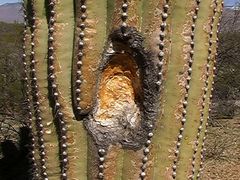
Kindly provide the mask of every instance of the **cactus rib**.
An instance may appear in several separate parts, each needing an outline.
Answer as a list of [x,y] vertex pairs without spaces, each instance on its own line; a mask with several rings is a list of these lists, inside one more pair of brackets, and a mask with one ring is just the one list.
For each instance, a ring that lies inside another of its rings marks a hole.
[[[165,36],[165,32],[167,25],[168,12],[169,8],[168,1],[167,1],[163,4],[163,8],[162,6],[163,11],[161,15],[162,17],[162,21],[160,27],[159,42],[158,47],[159,45],[158,60],[157,66],[158,68],[158,80],[159,81],[155,82],[159,87],[162,85],[163,77],[163,67],[165,54],[164,51],[166,50],[164,44]],[[143,155],[144,155],[142,159],[141,173],[140,174],[141,179],[143,179],[145,178],[147,174],[146,173],[147,169],[148,157],[150,150],[149,148],[152,142],[153,132],[154,131],[152,131],[148,133],[148,138],[145,144],[145,146],[143,150]]]
[[205,131],[203,132],[202,143],[201,149],[200,152],[200,166],[197,172],[196,178],[199,179],[200,179],[202,171],[203,171],[204,154],[205,148],[205,142],[207,135],[208,120],[211,118],[209,116],[211,112],[211,101],[213,97],[213,91],[214,79],[216,75],[216,63],[217,59],[218,47],[219,39],[218,41],[219,29],[220,25],[219,21],[221,21],[222,17],[223,8],[224,4],[224,1],[221,0],[217,2],[221,3],[220,4],[220,11],[217,23],[216,38],[216,45],[215,50],[216,48],[216,53],[214,55],[213,67],[212,82],[210,85],[211,89],[209,97],[209,102],[208,115],[206,119],[205,127]]
[[24,21],[23,40],[23,45],[22,49],[23,49],[22,59],[24,70],[23,76],[25,91],[25,96],[28,116],[27,117],[27,124],[29,128],[29,134],[31,141],[29,144],[30,144],[30,155],[29,153],[30,158],[29,159],[32,166],[32,168],[30,172],[30,177],[33,179],[37,179],[35,178],[39,177],[38,170],[35,157],[35,142],[36,144],[33,132],[33,117],[31,107],[30,82],[29,71],[28,67],[29,63],[27,61],[27,55],[28,37],[29,33],[28,22],[27,14],[26,10],[27,2],[22,2],[23,11],[24,15]]
[[55,32],[56,26],[55,28],[56,16],[55,18],[56,10],[56,2],[52,0],[50,0],[49,3],[50,12],[49,19],[49,26],[48,47],[48,71],[49,83],[51,87],[51,95],[53,102],[53,111],[55,120],[57,123],[59,136],[58,134],[59,142],[59,154],[61,173],[61,179],[66,179],[68,178],[67,173],[68,156],[67,137],[67,128],[64,115],[62,111],[62,108],[60,103],[59,100],[60,99],[59,94],[58,86],[56,80],[56,71],[55,69],[56,65],[55,58],[56,60],[56,55],[54,51],[55,49],[54,44]]
[[196,161],[195,163],[196,155],[198,150],[199,144],[200,136],[202,133],[203,128],[204,124],[204,111],[206,107],[207,101],[208,90],[209,82],[209,76],[211,65],[211,58],[213,42],[212,32],[213,30],[213,25],[215,21],[216,16],[217,0],[214,0],[213,7],[213,15],[210,22],[209,41],[208,49],[208,53],[206,69],[205,78],[205,85],[203,89],[202,98],[202,103],[200,113],[201,113],[200,117],[200,121],[197,135],[195,139],[196,139],[194,143],[194,152],[192,156],[192,168],[191,172],[190,179],[194,179],[195,167]]
[[183,135],[184,137],[185,128],[187,120],[191,121],[191,119],[187,119],[187,112],[189,104],[189,94],[190,84],[192,77],[192,70],[194,62],[194,58],[195,38],[195,31],[196,23],[198,19],[198,15],[200,10],[200,2],[201,1],[197,0],[194,2],[197,3],[193,6],[195,6],[193,10],[192,17],[190,36],[191,40],[190,44],[190,48],[188,52],[189,56],[188,57],[188,63],[187,76],[185,84],[185,95],[182,106],[183,106],[182,115],[182,120],[181,118],[182,125],[180,129],[179,130],[179,135],[178,135],[176,147],[175,152],[175,156],[174,163],[172,167],[173,171],[172,175],[173,179],[176,179],[179,160],[181,155],[180,152],[182,143]]
[[39,90],[38,79],[36,75],[36,67],[35,48],[35,41],[36,23],[36,19],[35,12],[34,1],[28,1],[30,9],[31,9],[31,19],[29,19],[30,23],[31,36],[31,40],[30,45],[31,43],[30,62],[31,60],[30,66],[31,86],[31,90],[33,101],[34,116],[35,116],[36,124],[35,122],[36,128],[36,134],[38,138],[38,140],[37,138],[40,160],[40,168],[41,176],[45,178],[43,179],[48,179],[47,169],[46,164],[46,158],[45,160],[46,155],[45,144],[44,146],[45,141],[43,137],[44,130],[42,120],[42,116],[40,108]]

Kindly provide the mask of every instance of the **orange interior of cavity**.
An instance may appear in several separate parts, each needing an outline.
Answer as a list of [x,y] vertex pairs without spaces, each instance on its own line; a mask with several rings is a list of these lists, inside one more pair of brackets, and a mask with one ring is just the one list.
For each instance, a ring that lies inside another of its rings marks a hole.
[[140,79],[139,74],[138,67],[134,60],[130,56],[126,54],[122,54],[120,55],[114,56],[109,64],[102,73],[98,94],[98,110],[102,110],[100,111],[104,113],[97,114],[97,119],[102,121],[111,118],[111,113],[110,112],[114,113],[114,111],[121,109],[121,105],[123,109],[128,106],[132,106],[133,103],[139,102],[141,92]]

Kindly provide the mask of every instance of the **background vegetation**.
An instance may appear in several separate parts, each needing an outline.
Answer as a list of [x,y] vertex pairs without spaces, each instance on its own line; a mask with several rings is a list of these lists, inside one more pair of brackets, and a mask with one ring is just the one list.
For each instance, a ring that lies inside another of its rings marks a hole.
[[2,22],[0,22],[0,48],[1,46],[0,55],[0,93],[1,91],[0,100],[0,144],[1,142],[0,151],[0,180],[9,180],[14,179],[21,180],[28,180],[27,174],[28,164],[27,155],[28,151],[26,146],[26,141],[28,141],[27,130],[24,126],[25,115],[23,98],[24,94],[22,87],[22,64],[21,59],[22,35],[23,25],[15,23],[10,24]]
[[240,170],[240,102],[240,37],[240,17],[239,4],[235,9],[225,8],[223,14],[221,25],[219,31],[219,50],[217,58],[217,75],[215,81],[213,99],[213,104],[211,118],[209,123],[207,140],[206,141],[205,166],[202,179],[213,180],[211,179],[232,180],[238,180],[240,176],[239,168]]

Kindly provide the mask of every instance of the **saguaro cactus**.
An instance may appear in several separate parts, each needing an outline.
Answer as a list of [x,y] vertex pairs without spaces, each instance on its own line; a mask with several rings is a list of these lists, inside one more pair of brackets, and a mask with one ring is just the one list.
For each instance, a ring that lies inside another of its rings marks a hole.
[[25,24],[23,50],[23,61],[25,69],[26,95],[29,113],[28,121],[31,139],[31,155],[32,169],[31,174],[33,179],[137,179],[198,179],[202,169],[204,146],[215,66],[215,55],[217,51],[217,27],[222,9],[222,0],[80,0],[25,0],[23,4],[25,15]]

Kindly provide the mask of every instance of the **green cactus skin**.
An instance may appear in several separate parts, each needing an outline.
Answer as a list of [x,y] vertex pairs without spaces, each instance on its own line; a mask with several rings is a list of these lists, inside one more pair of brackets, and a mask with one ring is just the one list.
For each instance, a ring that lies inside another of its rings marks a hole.
[[[207,31],[209,31],[210,21],[213,15],[213,11],[214,5],[211,1],[201,1],[200,9],[198,17],[196,24],[195,37],[195,44],[194,51],[196,51],[193,57],[194,61],[192,68],[192,78],[190,84],[188,105],[187,112],[187,117],[186,115],[187,120],[185,126],[185,130],[183,136],[182,144],[180,148],[180,156],[178,162],[177,174],[177,178],[182,178],[188,176],[191,172],[191,165],[192,161],[191,157],[193,153],[193,149],[192,147],[194,143],[197,132],[198,134],[198,129],[199,125],[202,102],[202,96],[204,95],[204,91],[198,87],[204,87],[206,79],[206,61],[208,57],[208,48],[210,47],[205,44],[209,41]],[[208,99],[205,103],[209,103]],[[210,16],[206,16],[207,13]]]
[[[56,83],[58,86],[58,90],[60,95],[59,100],[64,117],[67,129],[68,162],[67,169],[68,167],[67,176],[71,179],[77,177],[86,176],[86,163],[84,166],[83,163],[86,162],[87,148],[87,138],[82,125],[78,122],[74,120],[74,116],[72,108],[71,91],[71,80],[72,58],[73,47],[74,29],[74,7],[72,1],[57,1],[55,7],[56,14],[55,17],[56,20],[55,25],[55,31],[53,35],[55,40],[53,44],[55,49],[54,54],[56,59],[54,64],[56,67]],[[69,43],[64,44],[68,41]],[[67,32],[69,33],[62,33]]]
[[48,36],[47,33],[48,31],[47,20],[45,16],[45,8],[44,4],[39,1],[35,1],[34,4],[33,3],[35,12],[36,18],[35,43],[35,58],[37,62],[36,67],[36,74],[38,81],[40,102],[41,106],[40,108],[42,116],[44,129],[44,133],[43,138],[45,142],[45,146],[46,152],[45,152],[48,158],[46,158],[46,165],[48,172],[48,176],[58,180],[61,177],[55,175],[60,174],[59,162],[58,151],[59,153],[58,143],[58,139],[55,126],[54,125],[54,119],[52,113],[52,109],[49,103],[48,98],[48,83],[46,75],[47,75],[47,57],[46,57],[48,46],[47,40]]
[[198,150],[196,154],[196,163],[195,167],[198,171],[195,172],[195,176],[198,180],[199,179],[203,169],[204,148],[204,144],[206,137],[207,129],[208,125],[209,115],[211,111],[211,103],[213,88],[215,74],[216,66],[216,60],[218,49],[218,30],[220,26],[220,22],[222,15],[223,9],[223,5],[224,5],[223,1],[216,1],[215,10],[214,8],[215,14],[212,25],[212,32],[213,32],[212,36],[212,40],[213,46],[211,54],[209,54],[212,59],[210,63],[210,71],[211,75],[209,76],[209,80],[208,89],[211,90],[207,92],[206,96],[208,99],[209,97],[208,102],[204,103],[207,105],[204,108],[203,125],[204,123],[203,130],[201,130],[205,133],[202,133],[199,139],[199,143],[201,146]]
[[[177,163],[176,179],[185,179],[186,177],[190,178],[192,161],[191,157],[193,152],[194,139],[196,136],[200,118],[200,111],[201,105],[200,101],[202,97],[202,89],[198,87],[204,87],[205,82],[203,78],[207,59],[207,52],[208,46],[205,45],[208,43],[208,35],[206,29],[211,24],[207,24],[212,14],[213,6],[209,6],[214,2],[206,1],[201,1],[198,14],[198,17],[196,21],[196,29],[194,35],[194,50],[191,80],[190,83],[190,88],[188,94],[188,101],[186,121],[183,133],[183,136],[179,150],[179,156],[177,159]],[[172,37],[178,33],[173,31],[178,29],[174,27],[174,19],[179,23],[182,21],[177,21],[177,18],[174,18],[174,14],[177,10],[172,9],[173,13],[170,25],[172,25],[172,33],[170,36],[172,44],[171,49],[170,60],[175,66],[168,70],[166,77],[166,84],[163,91],[167,91],[169,89],[169,98],[174,98],[174,99],[169,99],[164,100],[163,109],[164,113],[159,125],[161,128],[157,129],[158,134],[154,136],[160,142],[158,143],[154,141],[153,144],[158,144],[158,151],[159,155],[154,160],[154,168],[153,179],[160,177],[164,179],[171,178],[173,162],[175,141],[180,128],[177,124],[182,123],[173,120],[181,116],[177,115],[177,104],[181,102],[176,100],[176,96],[170,93],[174,93],[172,83],[168,89],[167,83],[174,79],[173,84],[177,82],[176,77],[179,77],[177,73],[184,69],[180,64],[174,61],[174,56],[178,55],[176,59],[179,59],[179,54],[184,54],[177,51],[184,51],[179,48],[184,46],[173,42],[173,39],[181,38],[179,34],[177,38]],[[172,71],[176,73],[171,79],[169,73]],[[171,140],[169,139],[173,133],[176,133]],[[177,43],[184,43],[183,39]],[[176,89],[176,93],[180,92],[180,89]],[[209,100],[206,100],[205,104],[209,104]],[[176,1],[176,7],[180,9],[177,3]],[[168,64],[168,68],[170,68],[172,64]],[[167,95],[163,95],[163,98],[167,98]],[[174,87],[181,87],[176,84]],[[181,33],[183,28],[179,28]],[[176,66],[180,68],[178,72]],[[178,97],[183,97],[179,93]],[[171,106],[172,110],[167,109]],[[184,5],[182,1],[179,4]],[[176,16],[181,17],[178,13]],[[176,45],[176,49],[174,49],[174,45]],[[206,116],[208,114],[205,109]],[[187,10],[184,6],[183,9]],[[167,115],[170,113],[169,118]],[[169,104],[174,103],[175,98],[175,104]],[[153,150],[155,149],[153,145]]]
[[[26,61],[35,60],[34,64],[27,62],[30,76],[35,72],[33,77],[29,76],[32,82],[36,80],[37,87],[32,87],[31,107],[40,104],[31,111],[34,116],[31,126],[35,141],[31,143],[34,150],[35,173],[32,172],[33,179],[115,179],[119,180],[152,179],[198,179],[202,168],[202,149],[205,137],[205,132],[209,111],[214,70],[214,57],[216,53],[217,27],[222,7],[222,0],[203,0],[199,1],[185,0],[101,0],[97,2],[93,0],[24,0],[24,5],[28,15],[28,29],[32,29],[31,35],[28,30],[24,43],[26,47]],[[88,115],[96,105],[95,102],[98,97],[98,87],[101,63],[107,48],[111,46],[109,37],[115,29],[120,29],[123,34],[127,32],[124,28],[125,22],[127,26],[134,27],[144,39],[143,44],[149,54],[149,60],[153,60],[154,68],[159,67],[159,81],[155,82],[160,88],[157,92],[156,106],[158,113],[154,118],[153,127],[148,130],[140,148],[124,148],[120,143],[110,144],[106,146],[97,145],[96,138],[87,130],[85,122],[88,121]],[[209,76],[206,76],[206,67],[209,63]],[[212,39],[211,51],[209,52],[209,39]],[[129,16],[124,19],[120,18],[125,13]],[[125,2],[129,6],[126,9],[122,8]],[[182,122],[184,109],[186,121]],[[191,53],[193,62],[189,65]],[[201,132],[197,130],[202,122]],[[210,38],[211,23],[213,34]],[[186,92],[186,85],[191,86]],[[194,40],[191,46],[191,35]],[[191,80],[186,84],[188,76]],[[205,93],[203,87],[208,87]],[[34,111],[39,110],[39,115]],[[190,67],[192,72],[188,74]],[[180,128],[184,128],[180,134]],[[204,112],[203,117],[200,111]],[[198,140],[199,145],[195,146]],[[185,108],[184,100],[187,104]],[[33,51],[34,56],[30,55]]]
[[32,159],[34,164],[35,162],[36,164],[35,166],[41,167],[34,170],[37,172],[33,175],[33,179],[37,178],[39,176],[44,176],[42,175],[46,173],[46,171],[43,167],[45,167],[45,157],[44,159],[45,152],[45,148],[42,146],[45,146],[42,135],[40,138],[40,134],[44,133],[43,132],[43,128],[39,126],[42,125],[41,115],[39,115],[40,109],[39,105],[37,104],[40,104],[39,92],[37,89],[38,84],[36,81],[38,77],[37,73],[35,72],[38,70],[38,66],[36,67],[35,51],[36,39],[38,38],[35,38],[36,32],[36,22],[34,18],[35,16],[34,7],[32,2],[26,0],[25,5],[29,11],[28,14],[28,21],[30,34],[29,35],[29,39],[30,37],[29,43],[27,46],[29,50],[29,77],[30,81],[29,82],[29,86],[31,90],[31,100],[33,101],[31,110],[33,115],[34,115],[33,122],[31,125],[33,129],[31,130],[33,131],[32,144],[33,148],[32,149],[32,154],[35,156],[31,157],[36,159]]
[[189,55],[188,55],[190,48],[190,38],[191,32],[192,16],[190,13],[194,8],[195,4],[194,1],[187,1],[171,1],[171,13],[169,18],[169,22],[170,26],[168,30],[168,37],[171,42],[168,47],[170,50],[167,55],[167,68],[165,77],[166,79],[163,90],[162,94],[163,102],[162,108],[163,110],[163,114],[159,120],[158,119],[157,129],[153,138],[153,142],[151,158],[154,162],[153,170],[152,175],[150,178],[155,179],[159,178],[164,179],[171,179],[172,173],[172,167],[174,159],[174,154],[177,138],[179,134],[179,130],[181,127],[181,122],[183,107],[182,102],[184,101],[185,89],[184,84],[186,80],[188,67],[187,66]]

